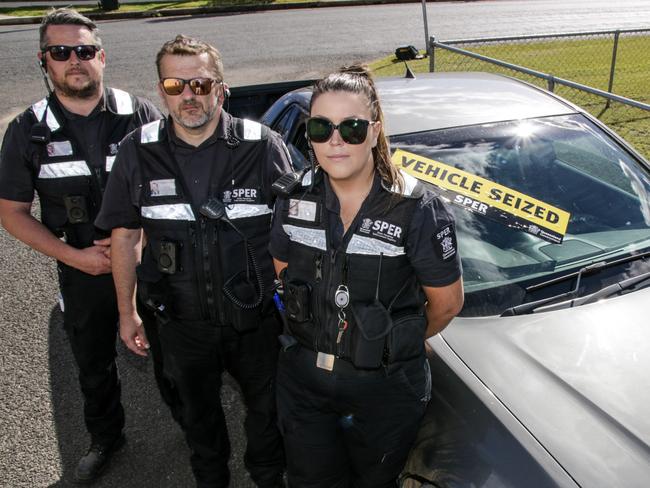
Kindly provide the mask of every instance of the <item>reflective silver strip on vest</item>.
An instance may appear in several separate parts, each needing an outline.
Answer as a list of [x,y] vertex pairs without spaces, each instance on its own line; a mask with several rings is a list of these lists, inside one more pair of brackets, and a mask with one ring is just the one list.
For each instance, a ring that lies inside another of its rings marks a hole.
[[32,110],[36,116],[39,121],[41,120],[44,114],[44,112],[47,107],[47,98],[43,98],[31,106]]
[[190,205],[186,203],[184,204],[168,204],[151,206],[141,207],[141,216],[148,219],[159,220],[175,220],[194,221],[196,220]]
[[244,140],[261,140],[261,124],[252,120],[244,119],[243,122],[243,136]]
[[[407,173],[401,169],[399,171],[404,181],[404,188],[401,195],[408,196],[412,195],[413,191],[418,183],[418,179]],[[395,183],[391,189],[392,193],[397,193],[398,189]]]
[[326,238],[325,231],[321,229],[316,229],[300,227],[288,224],[284,224],[283,229],[289,237],[291,241],[302,244],[322,250],[326,250]]
[[383,254],[388,257],[400,256],[405,254],[404,247],[396,246],[377,239],[362,236],[355,234],[351,239],[347,247],[346,254],[377,255]]
[[44,164],[41,165],[38,178],[43,179],[47,179],[62,178],[80,176],[89,176],[92,174],[85,161],[81,160],[82,161],[72,161],[56,163]]
[[133,103],[130,95],[126,92],[122,90],[114,88],[110,88],[116,103],[116,110],[118,114],[124,115],[133,114],[134,110]]
[[266,205],[260,204],[232,204],[225,207],[228,218],[233,219],[246,218],[258,216],[272,213],[272,209]]
[[32,105],[32,109],[35,115],[40,122],[43,118],[44,113],[47,108],[46,122],[51,131],[55,131],[59,129],[60,125],[53,112],[49,109],[48,104],[47,98],[44,98]]
[[309,169],[304,175],[301,182],[301,186],[303,187],[307,187],[311,185],[313,176],[313,170]]
[[111,172],[116,156],[106,156],[105,163],[105,168],[106,172]]
[[144,144],[147,143],[156,142],[159,140],[159,136],[160,126],[161,120],[157,120],[144,124],[141,128],[141,137],[140,142]]

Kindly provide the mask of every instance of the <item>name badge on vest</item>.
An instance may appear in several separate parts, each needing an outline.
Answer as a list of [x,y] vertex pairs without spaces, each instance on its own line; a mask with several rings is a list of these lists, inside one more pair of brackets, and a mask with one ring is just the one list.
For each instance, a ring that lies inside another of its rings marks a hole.
[[52,157],[63,156],[68,156],[73,154],[72,146],[70,141],[54,141],[47,144],[47,150],[48,156]]
[[289,202],[288,216],[291,218],[311,222],[316,222],[318,204],[317,202],[294,199],[290,199]]
[[153,180],[149,182],[150,190],[150,194],[152,197],[161,196],[177,196],[175,180],[173,179],[161,179],[159,180]]

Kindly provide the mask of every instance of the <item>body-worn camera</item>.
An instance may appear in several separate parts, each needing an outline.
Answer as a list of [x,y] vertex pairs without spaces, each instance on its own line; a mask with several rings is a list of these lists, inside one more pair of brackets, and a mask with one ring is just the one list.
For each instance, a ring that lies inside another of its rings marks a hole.
[[158,269],[161,273],[173,275],[178,271],[179,258],[178,254],[179,246],[177,243],[168,241],[160,241],[158,247],[158,254],[157,265]]
[[308,284],[300,282],[286,282],[284,289],[284,300],[286,312],[286,316],[291,320],[297,322],[305,322],[311,320],[310,302],[311,290]]
[[63,199],[66,210],[68,220],[70,224],[89,223],[89,217],[87,201],[86,197],[82,196],[65,196]]

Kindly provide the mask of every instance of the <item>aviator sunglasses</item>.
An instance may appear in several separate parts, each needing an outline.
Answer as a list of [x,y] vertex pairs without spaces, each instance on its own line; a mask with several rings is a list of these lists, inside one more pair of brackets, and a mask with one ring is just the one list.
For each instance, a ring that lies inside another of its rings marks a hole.
[[186,84],[187,84],[192,92],[196,95],[207,95],[211,92],[214,85],[221,82],[212,78],[194,78],[189,80],[178,78],[164,78],[160,80],[162,88],[167,95],[173,96],[180,95],[183,91]]
[[369,121],[364,119],[354,118],[345,119],[337,125],[325,118],[321,117],[312,117],[307,120],[306,130],[306,134],[309,140],[316,143],[323,143],[328,141],[333,134],[334,130],[338,130],[341,138],[346,143],[355,145],[363,143],[366,139],[369,126],[375,124],[377,121]]
[[95,45],[79,45],[75,46],[57,45],[47,46],[42,52],[44,53],[49,52],[52,59],[56,61],[66,61],[70,58],[72,51],[74,51],[78,59],[84,61],[88,61],[95,58],[96,52],[100,50],[100,47]]

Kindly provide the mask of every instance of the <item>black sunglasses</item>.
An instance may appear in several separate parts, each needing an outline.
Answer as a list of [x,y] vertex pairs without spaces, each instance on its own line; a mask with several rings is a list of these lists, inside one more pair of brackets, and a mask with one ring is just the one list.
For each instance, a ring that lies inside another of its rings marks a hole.
[[167,95],[173,96],[180,95],[183,91],[186,84],[187,84],[192,92],[196,95],[207,95],[211,92],[214,85],[220,83],[218,80],[210,78],[194,78],[189,80],[178,78],[164,78],[160,80],[162,88]]
[[375,121],[369,121],[364,119],[354,118],[345,119],[337,125],[325,118],[321,117],[312,117],[307,120],[306,130],[306,134],[309,140],[316,143],[324,143],[330,139],[335,129],[338,130],[342,140],[347,143],[355,145],[363,143],[366,139],[369,126],[377,122]]
[[67,61],[70,57],[73,50],[79,60],[88,61],[94,59],[97,51],[101,49],[99,46],[93,45],[79,45],[75,46],[57,45],[47,47],[43,50],[43,54],[49,52],[52,59],[56,61]]

